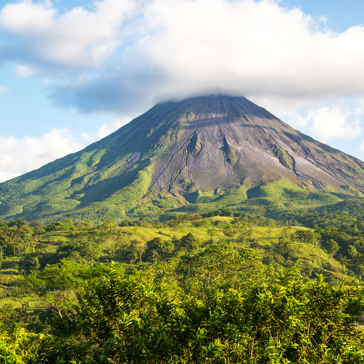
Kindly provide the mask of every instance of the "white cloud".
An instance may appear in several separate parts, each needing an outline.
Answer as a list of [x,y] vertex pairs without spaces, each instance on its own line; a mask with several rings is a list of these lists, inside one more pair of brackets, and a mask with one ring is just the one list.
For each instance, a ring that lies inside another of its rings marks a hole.
[[322,140],[329,140],[347,138],[357,138],[360,134],[362,130],[361,125],[364,114],[363,103],[360,102],[347,104],[343,101],[338,103],[335,105],[329,105],[312,107],[304,112],[298,112],[288,113],[284,119],[294,127],[308,131],[310,135],[311,135]]
[[[352,138],[359,135],[364,102],[353,107],[335,103],[339,99],[364,97],[364,26],[354,26],[341,33],[331,31],[323,19],[315,20],[298,9],[288,10],[282,6],[279,0],[105,0],[95,1],[92,8],[75,7],[67,11],[57,11],[57,2],[25,0],[7,4],[0,9],[0,53],[11,62],[16,62],[16,76],[21,77],[47,76],[44,82],[56,102],[85,111],[113,110],[123,115],[136,114],[155,103],[163,100],[217,92],[244,95],[296,126],[305,129],[315,137],[325,139]],[[67,131],[55,130],[38,138],[0,138],[0,145],[8,145],[7,150],[0,150],[0,179],[33,169],[53,159],[77,149],[79,145],[95,140],[96,134],[83,132],[81,142]],[[126,117],[103,124],[97,132],[98,137],[104,137],[131,119]],[[8,88],[0,87],[0,93],[9,92]]]
[[83,145],[81,145],[76,137],[71,134],[67,129],[54,129],[48,133],[44,134],[38,138],[26,137],[22,138],[8,137],[0,137],[0,182],[16,176],[23,173],[36,169],[49,162],[81,149]]
[[112,133],[131,120],[129,116],[121,118],[112,118],[110,122],[104,123],[96,133],[81,133],[80,137],[71,134],[68,129],[55,129],[36,138],[27,136],[22,138],[11,137],[0,137],[0,182],[10,179],[27,172],[39,168],[44,165],[66,155],[77,151],[89,144]]
[[36,69],[28,66],[21,65],[17,65],[15,74],[16,74],[17,77],[24,78],[29,78],[34,76],[38,73]]
[[92,136],[89,133],[83,132],[82,131],[81,136],[85,141],[89,142],[94,141]]
[[360,133],[361,129],[357,120],[350,120],[352,117],[352,113],[348,111],[342,110],[338,107],[328,108],[330,107],[324,107],[324,108],[313,110],[311,114],[311,118],[313,119],[313,123],[310,129],[313,134],[318,136],[327,140],[337,138],[344,138],[346,137],[353,138],[357,137]]
[[149,27],[159,30],[140,44],[140,53],[148,54],[146,58],[151,65],[158,65],[169,76],[164,89],[165,95],[199,93],[213,90],[250,95],[267,95],[282,96],[289,99],[332,95],[364,93],[364,71],[361,65],[364,60],[364,49],[360,46],[364,40],[364,29],[360,27],[353,27],[341,34],[323,30],[317,30],[313,19],[296,9],[288,11],[272,1],[239,1],[205,0],[190,1],[180,0],[171,1],[155,0],[148,9]]
[[[79,78],[71,73],[67,86],[59,89],[64,95],[61,101],[83,109],[120,109],[120,100],[126,105],[139,102],[150,103],[173,97],[183,97],[205,93],[220,92],[245,95],[249,97],[274,97],[293,102],[323,98],[364,95],[364,47],[364,27],[358,26],[352,27],[341,33],[336,33],[327,28],[323,19],[315,20],[298,9],[288,10],[273,0],[173,0],[105,0],[95,2],[92,11],[79,6],[61,13],[50,2],[43,4],[28,0],[4,6],[0,13],[0,28],[11,40],[7,46],[11,51],[12,59],[19,59],[23,67],[46,71],[50,68],[66,72],[70,67],[79,69]],[[104,93],[118,93],[119,97],[101,99]],[[93,73],[84,73],[92,67]]]
[[[297,127],[305,128],[316,137],[328,140],[343,137],[352,137],[360,132],[359,116],[348,108],[335,105],[333,101],[345,97],[364,97],[364,26],[354,26],[341,33],[330,31],[325,19],[315,20],[298,9],[288,10],[277,0],[172,0],[110,0],[96,1],[91,9],[76,7],[67,11],[59,12],[54,2],[36,2],[27,0],[5,5],[0,11],[0,27],[9,55],[18,62],[16,73],[18,77],[31,77],[42,74],[48,77],[45,83],[56,103],[77,108],[82,111],[112,110],[122,114],[137,113],[163,100],[217,92],[244,95],[286,120],[287,112],[297,110],[309,102],[312,107],[287,118]],[[115,121],[101,126],[97,133],[99,137],[104,137],[125,123]],[[95,140],[95,134],[83,135],[84,141]],[[320,106],[312,106],[313,101],[327,103]],[[63,78],[58,78],[53,69],[59,70]]]
[[66,155],[80,150],[87,145],[108,135],[121,127],[131,120],[130,116],[120,118],[111,118],[111,121],[104,123],[96,133],[88,133],[84,132],[78,137],[70,133],[69,129],[54,129],[49,132],[44,134],[37,138],[26,136],[22,138],[17,138],[13,136],[7,137],[0,137],[0,182],[10,179],[22,174],[41,167],[42,166]]
[[98,138],[103,138],[107,136],[129,122],[134,118],[129,116],[123,116],[125,117],[113,118],[112,122],[104,123],[100,128],[97,133]]
[[20,175],[20,173],[5,172],[1,172],[0,170],[0,182],[6,181],[10,179],[14,178]]
[[10,92],[10,89],[9,89],[5,87],[1,87],[0,85],[0,94]]
[[364,151],[364,140],[363,140],[359,148],[361,151]]
[[13,36],[17,43],[17,47],[13,51],[17,57],[34,64],[54,64],[60,66],[66,66],[77,67],[81,69],[98,65],[108,57],[123,38],[119,31],[119,27],[125,17],[132,9],[135,3],[131,0],[107,0],[94,2],[94,11],[88,11],[81,7],[76,7],[64,13],[58,12],[49,2],[43,3],[36,3],[26,0],[22,2],[4,5],[0,13],[0,28],[4,32]]
[[98,136],[101,138],[102,138],[108,135],[112,132],[112,130],[108,124],[104,124],[99,130],[98,132]]

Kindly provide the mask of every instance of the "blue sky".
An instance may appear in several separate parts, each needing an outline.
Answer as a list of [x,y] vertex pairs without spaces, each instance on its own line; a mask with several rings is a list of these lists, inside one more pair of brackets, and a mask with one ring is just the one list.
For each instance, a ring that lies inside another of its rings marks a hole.
[[13,177],[79,149],[115,130],[159,101],[218,92],[245,96],[272,112],[302,132],[364,160],[364,12],[364,2],[352,0],[343,1],[255,0],[105,0],[94,1],[82,0],[8,1],[0,1],[0,105],[2,125],[0,132],[0,182]]
[[364,2],[359,0],[348,0],[344,1],[338,0],[322,0],[310,1],[284,0],[279,3],[283,6],[292,8],[294,7],[298,7],[305,13],[310,15],[315,18],[326,17],[328,26],[333,30],[341,32],[352,26],[363,24]]

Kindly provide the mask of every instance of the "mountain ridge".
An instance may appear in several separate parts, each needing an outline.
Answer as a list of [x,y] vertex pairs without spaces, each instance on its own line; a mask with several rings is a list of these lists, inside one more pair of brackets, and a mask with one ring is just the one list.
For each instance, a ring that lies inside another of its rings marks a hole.
[[138,216],[163,213],[167,211],[182,211],[190,205],[226,199],[229,193],[237,195],[237,203],[249,200],[249,190],[285,180],[293,184],[289,189],[302,188],[313,193],[330,193],[337,196],[351,196],[362,197],[364,193],[364,163],[358,159],[317,141],[295,130],[272,114],[243,97],[212,95],[158,104],[118,130],[78,152],[65,156],[38,169],[0,184],[0,219],[24,218],[28,220],[50,220],[70,217],[97,220],[108,217],[118,220],[130,216]]

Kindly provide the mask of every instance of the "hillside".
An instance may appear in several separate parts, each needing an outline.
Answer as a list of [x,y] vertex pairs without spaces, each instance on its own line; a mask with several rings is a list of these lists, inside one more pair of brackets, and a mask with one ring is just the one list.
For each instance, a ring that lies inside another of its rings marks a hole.
[[110,135],[78,152],[55,161],[39,169],[0,184],[0,219],[12,219],[41,220],[47,222],[68,218],[90,219],[94,221],[109,218],[119,221],[127,216],[133,217],[166,213],[199,212],[228,206],[273,216],[283,210],[309,208],[335,204],[348,197],[362,197],[364,192],[364,162],[317,141],[297,131],[262,108],[242,97],[218,96],[206,96],[159,104]]

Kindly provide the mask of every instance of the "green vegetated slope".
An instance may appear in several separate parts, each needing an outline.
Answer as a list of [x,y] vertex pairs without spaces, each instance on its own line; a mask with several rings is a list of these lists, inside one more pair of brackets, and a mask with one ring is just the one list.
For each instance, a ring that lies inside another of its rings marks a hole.
[[39,169],[0,184],[0,218],[8,220],[14,219],[39,220],[46,223],[69,218],[99,222],[104,218],[120,221],[127,217],[153,216],[157,218],[162,214],[199,213],[227,207],[258,213],[269,217],[286,218],[287,214],[304,214],[324,205],[334,209],[336,204],[348,198],[363,198],[364,163],[357,159],[312,139],[295,130],[268,112],[242,97],[216,96],[206,96],[157,105],[112,134],[80,151],[55,161]]
[[29,224],[24,220],[0,222],[0,354],[10,363],[104,362],[157,363],[220,363],[226,361],[233,363],[270,362],[277,357],[291,362],[334,363],[341,357],[345,363],[356,364],[364,361],[363,336],[357,325],[364,306],[362,278],[364,271],[364,217],[349,225],[343,220],[340,227],[324,226],[313,229],[292,225],[293,221],[279,221],[224,208],[204,215],[194,214],[179,216],[163,221],[125,220],[120,224],[106,219],[99,225],[93,225],[90,220],[74,223],[71,219],[46,225],[34,221]]
[[350,196],[341,196],[341,198],[336,195],[319,191],[308,185],[300,186],[288,180],[280,180],[261,185],[254,188],[248,189],[244,186],[222,193],[218,191],[214,191],[201,192],[199,190],[185,196],[192,204],[173,210],[179,212],[204,212],[225,207],[258,213],[270,217],[277,216],[283,212],[292,212],[293,215],[313,209],[319,206],[334,205],[342,201],[343,198],[350,198]]
[[136,203],[147,191],[151,182],[151,168],[155,157],[164,151],[166,147],[178,138],[179,128],[172,128],[165,123],[177,123],[173,115],[165,108],[166,119],[161,118],[160,112],[157,120],[153,120],[153,112],[150,111],[146,120],[141,116],[117,132],[88,147],[80,152],[70,155],[49,164],[37,170],[16,178],[0,185],[1,200],[0,211],[3,218],[8,217],[54,221],[62,217],[76,216],[82,219],[90,218],[96,221],[105,216],[119,220],[125,217],[125,212],[134,207]]

